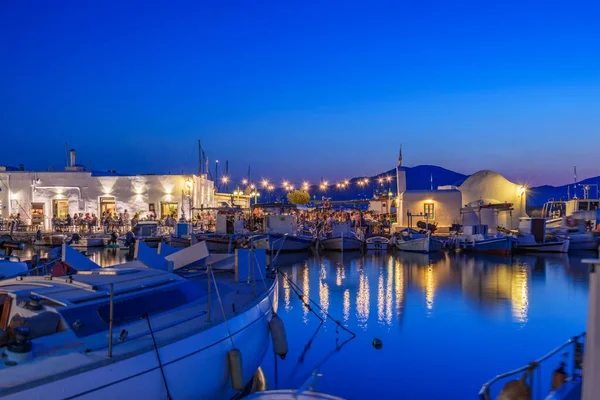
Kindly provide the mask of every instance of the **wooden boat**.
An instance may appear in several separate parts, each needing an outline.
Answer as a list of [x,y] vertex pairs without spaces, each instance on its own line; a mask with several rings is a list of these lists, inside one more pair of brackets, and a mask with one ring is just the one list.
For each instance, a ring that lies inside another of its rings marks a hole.
[[369,251],[387,251],[390,240],[388,238],[381,236],[375,236],[366,239],[366,249]]
[[401,251],[425,253],[430,253],[442,250],[443,244],[439,239],[432,237],[430,232],[425,233],[425,234],[417,232],[413,230],[405,230],[399,233],[401,234],[395,239],[395,247]]
[[453,235],[448,239],[449,247],[458,251],[482,253],[502,255],[507,255],[512,252],[514,240],[512,236],[502,235],[493,236],[488,234],[488,225],[465,225],[463,228],[463,233]]
[[[4,356],[0,381],[0,396],[7,398],[143,398],[147,400],[171,398],[189,398],[218,399],[231,398],[239,392],[240,387],[232,388],[233,376],[239,386],[246,385],[262,362],[271,343],[269,329],[273,306],[277,301],[277,280],[265,278],[265,285],[247,285],[244,280],[253,268],[236,266],[231,255],[219,265],[211,263],[219,272],[208,282],[206,270],[174,268],[174,272],[149,267],[140,260],[108,268],[101,268],[66,245],[63,249],[63,261],[78,271],[67,279],[48,279],[42,276],[21,277],[0,282],[0,296],[7,312],[4,328],[15,342],[8,344],[6,332],[0,342]],[[222,302],[228,305],[224,310],[215,296],[207,296],[207,287],[217,284]],[[198,367],[211,366],[198,375]]]
[[342,251],[357,251],[362,249],[365,243],[365,241],[361,234],[354,231],[346,224],[337,224],[339,225],[334,225],[333,230],[330,236],[321,240],[321,244],[325,250]]
[[304,251],[311,247],[315,242],[315,238],[308,236],[297,236],[281,234],[265,234],[253,240],[255,248],[264,249],[270,252],[275,252],[280,251],[285,252]]
[[312,236],[303,235],[299,229],[296,216],[288,214],[265,215],[264,236],[252,239],[255,247],[265,249],[270,252],[275,252],[280,251],[284,252],[305,251],[315,243],[316,239]]
[[104,247],[110,238],[110,235],[98,234],[99,235],[93,234],[95,235],[83,236],[76,238],[74,234],[68,242],[70,246],[78,248],[79,247],[89,248],[90,247]]
[[535,252],[542,253],[546,252],[551,253],[551,252],[566,253],[569,251],[570,239],[546,235],[546,218],[521,218],[518,227],[518,234],[516,237],[516,243],[515,250],[521,252]]
[[36,239],[33,243],[34,246],[46,246],[55,247],[60,246],[66,241],[67,237],[66,235],[62,234],[52,234],[54,235],[45,236],[40,239]]

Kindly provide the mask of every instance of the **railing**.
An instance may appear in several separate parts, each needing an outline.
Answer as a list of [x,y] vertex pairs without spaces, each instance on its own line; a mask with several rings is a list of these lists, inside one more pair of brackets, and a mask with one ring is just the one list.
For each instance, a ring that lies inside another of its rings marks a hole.
[[[529,387],[531,391],[531,399],[538,399],[545,398],[546,394],[542,394],[542,383],[546,381],[541,380],[541,363],[556,355],[564,349],[571,347],[572,353],[569,358],[568,348],[567,352],[562,354],[566,358],[565,363],[569,359],[571,360],[570,375],[565,367],[565,371],[571,380],[580,376],[583,359],[583,346],[586,333],[581,334],[573,337],[566,342],[551,351],[542,357],[532,362],[527,365],[511,371],[498,375],[484,384],[479,393],[479,400],[491,400],[491,388],[494,383],[519,374],[525,374],[529,381]],[[538,379],[534,379],[534,372],[537,372]]]

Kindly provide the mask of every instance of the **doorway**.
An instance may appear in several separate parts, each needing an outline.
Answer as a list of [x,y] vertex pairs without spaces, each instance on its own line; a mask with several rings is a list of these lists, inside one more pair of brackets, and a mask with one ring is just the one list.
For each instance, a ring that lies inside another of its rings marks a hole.
[[60,219],[62,219],[66,218],[66,217],[69,212],[68,200],[64,199],[59,199],[61,200],[53,200],[52,206],[53,214],[53,215]]
[[105,212],[109,212],[111,216],[116,214],[116,202],[114,197],[100,197],[100,216],[104,216]]
[[171,216],[175,218],[177,218],[178,212],[178,203],[174,202],[161,202],[161,219],[164,219]]

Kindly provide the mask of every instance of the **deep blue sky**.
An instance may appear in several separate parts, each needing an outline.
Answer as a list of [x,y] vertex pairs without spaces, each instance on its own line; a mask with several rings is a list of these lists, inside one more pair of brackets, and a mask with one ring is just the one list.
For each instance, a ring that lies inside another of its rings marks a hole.
[[239,179],[251,164],[254,178],[263,177],[317,180],[321,175],[331,180],[377,173],[394,167],[399,143],[403,142],[405,165],[435,164],[464,173],[493,168],[512,179],[531,184],[569,182],[576,163],[581,177],[600,175],[600,7],[597,2],[400,1],[384,2],[285,1],[143,2],[123,6],[122,1],[4,1],[0,7],[0,164],[23,164],[32,169],[64,164],[64,143],[77,148],[80,162],[91,160],[92,169],[114,169],[124,172],[174,172],[196,168],[196,140],[200,138],[210,159],[229,160],[231,175]]

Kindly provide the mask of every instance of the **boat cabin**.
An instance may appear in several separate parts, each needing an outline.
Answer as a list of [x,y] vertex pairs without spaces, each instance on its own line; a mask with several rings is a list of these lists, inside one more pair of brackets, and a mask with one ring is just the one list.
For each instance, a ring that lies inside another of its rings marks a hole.
[[216,217],[216,229],[215,233],[220,234],[239,234],[244,233],[245,223],[244,219],[244,215],[239,213],[225,213],[219,212]]
[[160,231],[160,227],[158,221],[139,221],[132,229],[132,231],[137,238],[156,237]]
[[546,230],[546,218],[525,217],[527,218],[520,218],[518,229],[518,233],[521,235],[532,235],[537,243],[541,243],[545,242]]
[[600,199],[585,199],[574,198],[566,201],[554,201],[552,200],[545,203],[542,210],[542,217],[546,218],[555,219],[572,216],[588,221],[593,223],[593,228],[597,225],[600,219]]
[[274,234],[279,234],[296,235],[297,229],[297,221],[296,216],[292,215],[269,215],[265,216],[265,233]]

